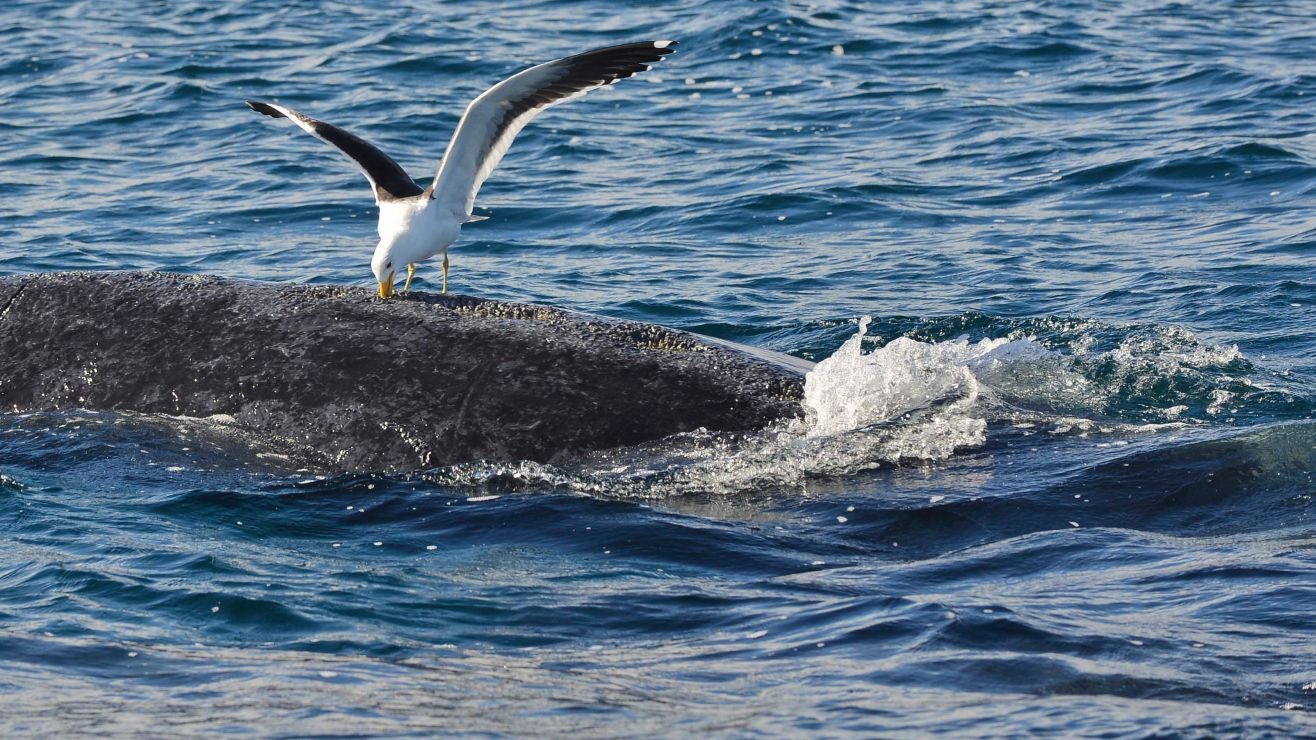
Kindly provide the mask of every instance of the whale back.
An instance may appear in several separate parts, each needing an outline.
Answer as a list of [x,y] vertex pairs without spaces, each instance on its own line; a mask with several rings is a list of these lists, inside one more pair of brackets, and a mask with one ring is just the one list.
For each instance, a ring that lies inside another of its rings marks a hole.
[[413,470],[476,460],[551,462],[581,452],[640,443],[691,430],[748,431],[800,413],[801,369],[658,326],[604,319],[541,306],[419,293],[402,300],[378,301],[367,288],[270,284],[174,273],[38,273],[0,278],[0,410],[16,413],[80,408],[221,419],[269,439],[307,465],[330,472]]

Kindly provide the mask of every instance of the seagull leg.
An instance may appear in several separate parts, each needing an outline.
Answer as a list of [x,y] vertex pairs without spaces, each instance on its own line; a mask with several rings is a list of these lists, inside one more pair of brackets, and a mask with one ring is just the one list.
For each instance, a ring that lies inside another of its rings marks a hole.
[[445,251],[443,262],[443,278],[442,293],[447,294],[447,281],[449,266],[448,254]]
[[408,272],[406,281],[404,286],[403,293],[409,293],[409,287],[416,271],[414,263],[410,263],[407,267]]

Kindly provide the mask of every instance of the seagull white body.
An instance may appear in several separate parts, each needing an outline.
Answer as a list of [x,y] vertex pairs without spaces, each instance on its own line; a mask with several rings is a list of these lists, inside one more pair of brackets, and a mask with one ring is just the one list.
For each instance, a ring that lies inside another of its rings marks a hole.
[[441,253],[446,256],[447,249],[458,237],[463,219],[439,206],[433,198],[421,196],[379,203],[378,233],[380,239],[372,259],[372,271],[382,286],[388,280],[387,275],[396,272],[400,266],[411,265],[431,258]]
[[471,102],[459,122],[430,187],[422,190],[397,163],[371,144],[335,126],[311,118],[280,105],[248,101],[250,108],[271,117],[286,117],[304,130],[339,148],[367,176],[379,207],[378,242],[372,261],[372,271],[378,283],[380,298],[391,297],[395,277],[404,267],[408,269],[408,289],[415,263],[443,254],[444,293],[447,281],[447,249],[457,238],[463,223],[480,219],[471,213],[479,188],[501,160],[519,131],[544,109],[645,70],[675,49],[675,41],[642,42],[598,49],[529,68],[497,84]]

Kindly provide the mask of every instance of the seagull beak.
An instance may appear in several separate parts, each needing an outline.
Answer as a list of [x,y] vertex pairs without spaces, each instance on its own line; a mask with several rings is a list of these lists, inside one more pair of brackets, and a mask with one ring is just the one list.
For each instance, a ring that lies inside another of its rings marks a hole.
[[379,282],[379,292],[378,294],[381,299],[389,299],[393,294],[394,273],[389,273],[389,274],[385,281]]

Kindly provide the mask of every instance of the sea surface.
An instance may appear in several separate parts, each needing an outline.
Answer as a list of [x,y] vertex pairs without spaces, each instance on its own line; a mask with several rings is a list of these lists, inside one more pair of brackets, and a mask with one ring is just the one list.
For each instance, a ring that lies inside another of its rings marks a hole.
[[[281,102],[374,140],[426,185],[465,103],[505,75],[538,62],[612,43],[673,37],[679,51],[650,72],[545,113],[525,130],[479,196],[479,215],[452,249],[451,290],[661,324],[816,360],[803,420],[739,439],[692,433],[627,459],[566,468],[509,460],[383,476],[375,470],[328,478],[210,443],[196,421],[82,411],[0,417],[0,729],[5,734],[466,735],[1253,736],[1316,736],[1316,4],[1297,2],[930,2],[776,1],[257,2],[8,0],[0,9],[0,274],[64,270],[161,270],[267,281],[369,286],[376,211],[365,180],[330,146],[245,107],[245,98]],[[417,288],[436,291],[437,268],[425,264]]]

